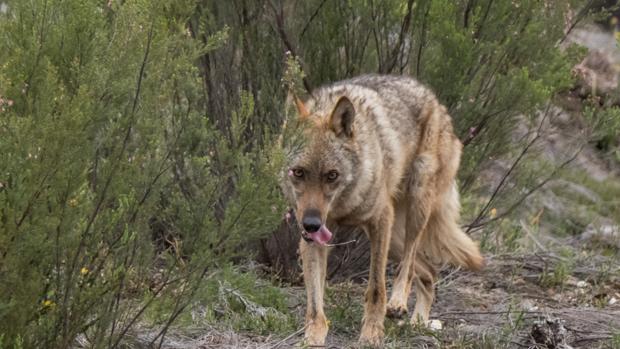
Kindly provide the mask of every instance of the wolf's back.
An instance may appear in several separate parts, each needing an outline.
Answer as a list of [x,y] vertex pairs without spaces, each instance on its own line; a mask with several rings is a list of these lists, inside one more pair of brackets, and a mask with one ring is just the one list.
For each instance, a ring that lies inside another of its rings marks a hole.
[[[419,115],[424,104],[435,99],[434,94],[425,86],[413,78],[405,76],[391,75],[371,75],[359,76],[351,79],[340,81],[334,84],[322,87],[319,91],[337,91],[343,88],[353,90],[357,90],[363,94],[365,89],[375,92],[380,98],[383,105],[388,109],[411,115]],[[397,110],[404,105],[408,110]]]
[[363,75],[351,79],[340,81],[330,85],[324,86],[314,91],[309,106],[320,115],[327,115],[341,96],[346,96],[351,99],[356,108],[356,118],[355,123],[359,136],[365,139],[371,139],[376,136],[381,140],[384,151],[388,153],[408,153],[414,150],[415,142],[424,107],[430,103],[436,103],[436,99],[433,93],[425,86],[413,78],[393,75]]

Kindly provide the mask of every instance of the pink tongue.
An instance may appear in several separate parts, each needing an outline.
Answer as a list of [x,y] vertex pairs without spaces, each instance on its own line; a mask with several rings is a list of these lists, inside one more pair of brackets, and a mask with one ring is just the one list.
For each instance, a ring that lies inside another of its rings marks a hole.
[[332,234],[327,228],[325,225],[322,225],[320,229],[316,232],[312,233],[308,233],[308,236],[314,241],[322,245],[325,245],[332,238]]

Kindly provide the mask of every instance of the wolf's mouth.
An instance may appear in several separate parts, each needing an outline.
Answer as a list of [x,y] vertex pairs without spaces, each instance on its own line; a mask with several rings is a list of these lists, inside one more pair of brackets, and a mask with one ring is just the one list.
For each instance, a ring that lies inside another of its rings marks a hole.
[[318,231],[310,233],[304,230],[302,230],[301,234],[304,239],[308,242],[315,242],[321,245],[326,245],[331,239],[333,235],[325,225],[322,225]]

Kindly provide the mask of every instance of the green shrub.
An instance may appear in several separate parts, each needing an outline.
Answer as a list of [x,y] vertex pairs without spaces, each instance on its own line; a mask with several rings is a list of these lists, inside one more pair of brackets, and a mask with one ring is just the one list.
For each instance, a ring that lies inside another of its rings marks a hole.
[[271,143],[268,131],[260,144],[243,135],[254,114],[254,97],[244,94],[237,105],[229,110],[229,128],[218,127],[206,114],[201,75],[194,63],[205,53],[216,48],[228,35],[225,27],[203,42],[188,35],[187,22],[194,9],[194,2],[140,1],[37,1],[8,1],[8,11],[0,16],[0,97],[9,102],[0,113],[0,330],[3,346],[59,348],[71,347],[78,336],[85,336],[92,347],[114,347],[141,321],[148,308],[166,303],[171,306],[164,323],[173,321],[189,308],[200,286],[216,272],[218,266],[247,253],[241,246],[272,229],[283,211],[275,175],[281,158]]

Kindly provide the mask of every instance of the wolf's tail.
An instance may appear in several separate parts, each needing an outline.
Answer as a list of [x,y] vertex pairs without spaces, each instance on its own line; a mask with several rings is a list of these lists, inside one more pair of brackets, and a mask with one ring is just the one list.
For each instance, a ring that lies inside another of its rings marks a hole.
[[430,216],[426,231],[423,235],[419,252],[423,251],[434,263],[441,264],[449,263],[457,266],[461,266],[473,270],[480,270],[484,264],[484,260],[480,253],[478,246],[469,236],[464,233],[458,225],[459,217],[459,201],[458,192],[454,183],[452,187],[445,192],[439,206],[434,211]]

